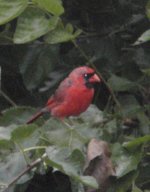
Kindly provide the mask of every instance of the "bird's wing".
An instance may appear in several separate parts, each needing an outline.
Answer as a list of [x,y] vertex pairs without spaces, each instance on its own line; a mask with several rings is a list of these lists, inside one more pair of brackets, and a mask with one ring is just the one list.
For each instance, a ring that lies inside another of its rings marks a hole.
[[52,95],[49,99],[47,103],[47,106],[53,106],[58,104],[59,103],[63,102],[66,96],[67,94],[68,96],[69,89],[72,88],[73,83],[71,79],[70,81],[70,78],[66,78],[65,80],[61,82],[59,86],[55,92],[54,95]]
[[66,95],[72,87],[73,85],[73,81],[69,78],[67,78],[62,82],[61,83],[56,91],[54,95],[54,97],[58,102],[61,101],[59,102],[63,101]]

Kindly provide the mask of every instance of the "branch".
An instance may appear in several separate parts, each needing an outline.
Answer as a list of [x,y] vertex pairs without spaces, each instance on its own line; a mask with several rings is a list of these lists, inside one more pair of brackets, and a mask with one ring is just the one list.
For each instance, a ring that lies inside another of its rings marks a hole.
[[27,173],[40,163],[41,163],[42,160],[47,157],[47,155],[45,152],[42,157],[37,159],[37,160],[34,161],[29,165],[17,176],[8,184],[6,188],[2,191],[0,192],[8,192],[9,188],[18,181],[21,177]]
[[110,92],[111,95],[114,101],[120,110],[121,110],[121,108],[120,104],[115,95],[115,94],[111,88],[103,77],[101,73],[98,71],[97,70],[95,66],[90,59],[86,54],[82,48],[81,50],[81,47],[74,41],[72,41],[72,42],[77,49],[78,49],[82,56],[86,59],[88,63],[86,64],[89,64],[95,69],[97,73],[101,78],[104,83]]
[[14,101],[7,96],[1,89],[0,91],[0,95],[2,95],[12,106],[16,107],[17,105]]

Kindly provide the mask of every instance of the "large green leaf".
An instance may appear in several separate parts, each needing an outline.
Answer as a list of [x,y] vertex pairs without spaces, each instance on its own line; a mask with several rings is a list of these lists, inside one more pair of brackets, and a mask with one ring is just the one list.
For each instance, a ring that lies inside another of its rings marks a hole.
[[[98,186],[98,185],[94,178],[93,178],[89,176],[84,176],[77,174],[81,171],[80,169],[82,161],[80,163],[79,158],[73,158],[72,151],[68,148],[61,148],[52,147],[48,147],[46,150],[49,160],[49,162],[52,167],[56,168],[74,179],[79,182],[79,181],[85,185],[93,188],[97,188]],[[80,156],[83,156],[81,152],[78,151],[78,155],[80,152]],[[74,151],[73,152],[74,154]]]
[[117,76],[113,74],[109,79],[108,82],[111,88],[115,91],[125,91],[130,90],[136,87],[136,84],[124,78]]
[[112,157],[114,161],[117,166],[116,167],[116,174],[117,178],[120,178],[132,171],[136,170],[139,163],[141,159],[141,153],[138,151],[140,150],[134,151],[134,154],[131,154],[129,153],[125,150],[124,149],[119,143],[115,143],[112,148]]
[[40,135],[39,130],[37,125],[33,124],[29,125],[25,125],[19,126],[15,129],[12,131],[11,136],[11,140],[13,141],[20,146],[22,147],[20,148],[26,148],[35,147],[36,145],[39,141]]
[[73,149],[77,148],[81,150],[83,147],[91,138],[96,137],[98,133],[98,129],[96,129],[92,128],[90,123],[88,122],[79,123],[76,119],[76,121],[73,125],[69,125],[70,122],[66,120],[65,121],[64,123],[59,120],[58,120],[51,118],[43,125],[42,129],[44,133],[43,132],[43,137],[46,137],[49,142],[50,143],[57,146],[62,147],[69,147]]
[[64,11],[64,9],[62,5],[62,1],[60,0],[31,0],[36,3],[37,3],[40,8],[42,8],[55,15],[61,15]]
[[[2,160],[4,161],[0,163],[0,183],[2,183],[7,186],[9,183],[10,182],[18,176],[18,174],[19,174],[27,167],[27,163],[24,158],[23,154],[16,152],[17,153],[12,153],[5,157],[6,158]],[[31,173],[30,175],[26,175],[26,180],[25,178],[24,182],[28,180],[31,177]]]
[[0,148],[7,149],[14,147],[12,144],[12,141],[16,143],[22,144],[20,145],[23,147],[31,147],[35,146],[39,139],[38,128],[37,126],[33,124],[29,125],[22,125],[18,126],[18,124],[24,124],[27,120],[34,112],[35,110],[31,108],[27,107],[16,107],[5,111],[1,117],[0,120],[0,124],[4,126],[5,127],[0,127]]
[[[104,120],[104,116],[103,112],[96,106],[97,105],[91,104],[85,112],[81,114],[79,114],[81,115],[77,118],[83,121],[84,122],[90,122],[91,124],[94,123],[92,124],[98,123],[102,123]],[[76,118],[77,117],[73,118],[76,119]]]
[[48,157],[51,162],[50,164],[54,167],[58,169],[63,172],[64,172],[69,175],[72,175],[77,174],[77,170],[70,161],[69,157],[71,154],[71,150],[68,149],[70,148],[59,148],[51,146],[46,149],[46,150]]
[[34,131],[37,130],[37,125],[32,124],[30,125],[26,125],[20,126],[13,131],[11,135],[12,140],[16,141],[20,141],[21,140],[26,139],[31,136]]
[[49,74],[57,63],[60,61],[58,61],[59,55],[59,46],[55,46],[43,44],[44,45],[39,45],[35,43],[31,48],[27,50],[26,54],[24,56],[23,61],[20,62],[20,66],[19,64],[21,75],[22,73],[23,80],[28,90],[32,90],[38,88],[39,88],[40,85],[43,84],[44,80],[47,80]]
[[26,0],[0,0],[0,25],[4,24],[10,21],[18,16],[24,11],[27,6],[28,1]]
[[[70,147],[74,149],[75,148],[79,148],[79,149],[83,147],[83,142],[84,144],[87,138],[81,135],[80,134],[74,127],[72,128],[68,127],[64,124],[61,122],[51,119],[43,126],[42,130],[45,130],[44,136],[45,138],[46,136],[50,143],[61,147]],[[83,129],[83,126],[80,126],[80,128],[82,127]]]
[[56,26],[59,19],[57,16],[54,16],[50,18],[47,18],[44,12],[37,8],[30,7],[24,11],[22,15],[20,15],[17,22],[17,27],[14,36],[14,43],[26,43],[32,41],[41,36],[54,29],[55,29]]
[[16,125],[20,124],[24,124],[35,111],[36,110],[30,107],[13,107],[4,111],[2,116],[0,116],[0,122],[1,126],[5,126],[9,127],[9,129],[13,130],[14,127],[16,127]]

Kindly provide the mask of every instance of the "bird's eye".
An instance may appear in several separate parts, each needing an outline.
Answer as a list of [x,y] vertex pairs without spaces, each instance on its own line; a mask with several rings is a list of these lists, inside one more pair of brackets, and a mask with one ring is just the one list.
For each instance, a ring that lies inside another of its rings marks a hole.
[[89,74],[85,73],[84,76],[84,77],[86,81],[90,79],[95,73],[95,72],[91,73],[87,73]]
[[84,77],[87,78],[89,76],[86,74],[84,74]]

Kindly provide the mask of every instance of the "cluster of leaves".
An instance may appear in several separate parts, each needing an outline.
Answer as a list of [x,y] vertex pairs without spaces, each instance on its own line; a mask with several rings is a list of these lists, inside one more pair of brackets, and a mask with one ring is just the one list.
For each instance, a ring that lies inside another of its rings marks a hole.
[[[96,93],[95,102],[99,108],[103,109],[103,113],[95,108],[90,108],[88,112],[75,119],[67,120],[64,123],[55,119],[51,119],[45,122],[42,118],[35,124],[29,125],[25,125],[26,121],[36,110],[28,107],[16,107],[2,111],[0,115],[0,189],[5,189],[8,185],[10,191],[42,191],[46,191],[50,188],[34,183],[35,174],[48,175],[49,166],[53,168],[48,178],[48,182],[52,191],[84,191],[83,185],[92,188],[97,188],[97,184],[93,177],[83,175],[86,157],[86,146],[93,137],[110,143],[113,163],[116,168],[116,178],[107,191],[121,192],[132,191],[132,192],[149,191],[149,175],[150,169],[149,160],[150,122],[149,118],[150,114],[150,93],[149,84],[150,80],[149,33],[149,8],[150,1],[132,0],[128,1],[124,0],[110,0],[105,2],[102,0],[95,1],[79,0],[66,0],[62,2],[58,0],[0,0],[0,58],[2,69],[2,79],[0,92],[2,96],[0,99],[1,105],[0,110],[4,109],[8,107],[8,102],[14,105],[18,104],[29,105],[34,104],[39,106],[44,103],[55,87],[58,82],[66,73],[66,71],[83,64],[89,64],[96,68],[97,72],[104,78],[104,85],[96,87],[97,95]],[[56,174],[57,170],[63,173],[63,179],[67,174],[70,180],[65,181]],[[68,184],[63,188],[64,183],[71,183],[72,190]],[[82,34],[78,28],[82,28]],[[35,189],[30,187],[36,185]],[[7,95],[2,91],[3,89]]]
[[[94,107],[91,106],[88,111],[79,117],[74,119],[66,120],[63,122],[52,118],[45,122],[41,119],[35,124],[29,125],[25,125],[25,119],[28,119],[34,110],[26,107],[18,107],[6,110],[4,114],[0,119],[0,133],[1,137],[0,142],[1,155],[0,172],[1,188],[10,187],[18,176],[17,184],[13,188],[14,191],[18,191],[18,186],[24,185],[24,190],[28,190],[28,184],[35,172],[42,174],[44,169],[46,170],[49,166],[53,167],[55,171],[58,170],[67,175],[68,175],[76,187],[73,188],[74,192],[78,190],[83,191],[83,187],[82,184],[92,188],[97,188],[97,183],[91,176],[83,176],[83,172],[85,164],[85,151],[84,149],[87,143],[93,138],[104,140],[108,140],[113,141],[115,135],[118,137],[117,131],[118,127],[114,118],[110,122],[110,117],[104,118],[104,114]],[[146,162],[141,164],[142,159],[147,156],[142,145],[150,140],[150,136],[143,136],[145,137],[133,138],[116,138],[121,141],[121,143],[117,142],[111,145],[112,157],[113,162],[115,163],[117,180],[113,186],[113,191],[126,191],[132,185],[132,192],[138,189],[135,184],[135,179],[142,177],[137,167],[149,169],[149,166]],[[148,175],[144,175],[144,179],[138,182],[138,186],[141,186],[149,180]],[[36,168],[31,165],[38,159],[43,157],[43,159],[36,164]],[[19,180],[19,176],[25,170],[27,170]],[[33,170],[28,171],[28,167],[29,165]],[[87,119],[91,120],[93,121],[87,121]]]
[[34,0],[33,1],[23,0],[5,1],[5,0],[0,2],[1,7],[0,8],[0,25],[6,24],[7,23],[15,18],[17,18],[17,22],[15,30],[12,34],[12,31],[10,29],[11,26],[9,24],[5,26],[4,30],[1,34],[1,38],[2,38],[9,41],[17,44],[26,43],[32,41],[46,34],[45,39],[46,43],[54,43],[63,42],[74,39],[74,38],[78,36],[81,32],[79,29],[75,33],[71,24],[67,24],[65,28],[60,17],[64,12],[64,9],[61,1],[57,0],[56,1],[52,0],[48,1]]

